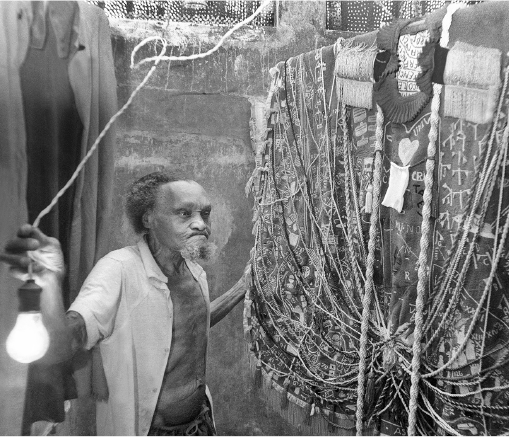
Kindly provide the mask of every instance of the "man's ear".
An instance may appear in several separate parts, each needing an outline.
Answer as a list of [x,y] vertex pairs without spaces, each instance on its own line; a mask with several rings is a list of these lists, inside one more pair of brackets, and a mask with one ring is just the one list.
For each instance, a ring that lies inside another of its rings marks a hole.
[[142,221],[143,225],[146,229],[150,229],[151,228],[152,216],[152,211],[147,211],[143,214]]

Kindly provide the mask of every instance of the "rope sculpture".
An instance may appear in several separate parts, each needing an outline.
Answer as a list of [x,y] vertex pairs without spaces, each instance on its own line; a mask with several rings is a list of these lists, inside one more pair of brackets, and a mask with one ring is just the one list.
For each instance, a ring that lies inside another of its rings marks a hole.
[[[245,309],[245,333],[248,338],[254,372],[261,391],[275,409],[307,434],[369,433],[375,431],[389,435],[498,434],[508,433],[509,409],[506,402],[509,392],[509,283],[509,197],[506,178],[509,130],[508,68],[499,81],[491,70],[486,77],[486,60],[501,66],[501,50],[455,43],[445,64],[444,82],[431,84],[430,101],[418,93],[418,113],[410,91],[397,103],[385,98],[381,107],[372,88],[374,79],[383,82],[389,75],[374,76],[372,66],[381,60],[372,45],[361,45],[353,39],[291,59],[275,66],[265,147],[257,156],[257,167],[249,184],[255,197],[255,242],[252,261],[252,280]],[[414,55],[412,65],[441,56],[448,51],[436,51],[438,26],[427,25],[427,29],[406,40],[421,47],[426,56]],[[403,189],[402,210],[380,206],[382,197],[390,191],[392,165],[405,170],[411,179]],[[389,26],[381,31],[391,55],[390,69],[415,50],[389,40],[400,33]],[[464,5],[452,4],[442,21],[440,47],[449,47],[448,37],[454,11]],[[459,95],[467,103],[483,97],[482,110],[454,107]],[[433,62],[414,76],[431,78]],[[471,62],[465,71],[465,58]]]

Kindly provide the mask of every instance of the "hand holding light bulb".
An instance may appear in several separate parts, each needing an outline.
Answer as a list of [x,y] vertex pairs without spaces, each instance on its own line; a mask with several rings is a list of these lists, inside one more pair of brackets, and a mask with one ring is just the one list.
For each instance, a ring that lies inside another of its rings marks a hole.
[[48,332],[43,323],[39,300],[42,289],[35,283],[33,279],[29,279],[18,291],[20,303],[19,313],[14,327],[7,338],[6,345],[7,352],[11,358],[21,363],[30,363],[43,357],[46,353],[50,344],[50,340]]
[[[19,291],[20,303],[20,310],[15,327],[11,332],[7,340],[7,351],[12,358],[23,363],[28,363],[42,358],[46,362],[58,362],[68,358],[69,335],[66,330],[63,301],[61,294],[61,282],[64,272],[64,264],[63,257],[58,240],[44,235],[40,230],[29,225],[24,225],[20,229],[16,238],[7,243],[4,253],[0,253],[0,260],[9,264],[11,274],[22,280],[27,281]],[[29,275],[28,268],[31,263],[33,274]],[[51,354],[45,355],[49,347]]]

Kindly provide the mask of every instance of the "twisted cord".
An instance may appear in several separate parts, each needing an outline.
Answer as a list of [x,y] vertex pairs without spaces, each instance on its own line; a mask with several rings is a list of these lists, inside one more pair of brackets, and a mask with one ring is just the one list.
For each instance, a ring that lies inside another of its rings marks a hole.
[[[482,295],[479,300],[478,305],[471,319],[472,321],[462,343],[453,356],[442,366],[436,370],[425,375],[422,377],[431,377],[440,373],[455,361],[465,346],[472,333],[485,300],[491,287],[503,249],[509,228],[509,217],[506,222],[498,248],[494,248],[494,254],[496,254],[492,263],[492,267]],[[501,150],[497,152],[499,157],[493,157],[493,161],[497,158],[497,165],[494,169],[490,164],[491,171],[487,173],[492,176],[489,187],[484,199],[486,200],[491,198],[496,179],[496,172],[495,168],[499,170],[501,163],[501,159],[504,155],[505,149],[507,146],[509,135],[509,123],[505,129],[503,136]],[[481,214],[480,224],[483,223],[487,205],[487,200]],[[466,275],[465,263],[460,275],[461,279]],[[467,258],[471,257],[474,246],[472,242]]]
[[[473,219],[478,207],[482,193],[484,192],[487,181],[493,170],[492,166],[496,158],[492,157],[490,162],[491,153],[496,135],[498,122],[502,113],[502,105],[509,81],[509,69],[506,69],[502,91],[500,95],[498,107],[492,126],[493,126],[487,146],[482,152],[479,165],[482,166],[482,171],[475,171],[474,178],[472,184],[473,189],[466,206],[465,211],[471,213],[462,215],[457,234],[450,252],[451,256],[447,258],[437,280],[439,301],[434,299],[427,323],[426,329],[430,328],[446,298],[446,292],[449,288],[451,282],[459,264],[472,224]],[[429,346],[447,320],[448,311],[441,321],[439,327],[428,342],[425,348]],[[483,201],[487,203],[486,196]],[[451,302],[449,308],[453,308]]]
[[[408,436],[414,436],[416,432],[421,356],[422,347],[421,342],[423,335],[425,301],[429,275],[428,260],[429,243],[431,231],[431,210],[433,183],[433,175],[435,166],[436,144],[438,136],[440,117],[440,99],[442,88],[442,84],[434,84],[431,108],[429,139],[427,154],[425,184],[423,199],[424,203],[422,215],[422,223],[421,227],[422,233],[420,241],[420,252],[418,262],[418,275],[417,294],[415,306],[415,322],[413,348],[410,396],[409,405]],[[439,44],[443,47],[447,47],[450,39],[450,29],[453,14],[464,5],[458,4],[451,4],[447,8],[442,24],[442,32]]]
[[[462,253],[469,230],[470,232],[472,219],[478,204],[480,195],[484,189],[484,181],[486,174],[486,169],[495,135],[497,125],[501,112],[501,108],[503,99],[501,98],[498,105],[496,116],[492,124],[493,128],[488,143],[488,147],[482,151],[480,159],[480,166],[485,162],[482,171],[475,171],[472,186],[472,193],[469,197],[465,211],[470,211],[471,215],[462,215],[461,221],[458,227],[458,232],[451,249],[450,254],[456,254],[456,259],[453,255],[447,258],[442,269],[437,282],[439,289],[438,293],[441,297],[439,302],[433,302],[433,307],[429,314],[434,314],[442,304],[445,296],[444,293],[448,288],[452,277],[452,273],[456,271],[459,258]],[[448,5],[453,12],[459,8],[466,6],[458,3]],[[440,43],[444,47],[449,41],[448,35],[443,34]],[[448,22],[450,27],[452,17],[444,16],[443,25],[443,30]],[[435,317],[428,318],[427,328],[430,327]],[[501,94],[501,96],[505,95],[505,91],[507,86],[507,77]],[[463,233],[461,239],[459,237],[463,229]],[[481,159],[486,156],[486,160]],[[481,185],[481,190],[478,189]],[[449,267],[452,263],[452,268]]]
[[431,105],[429,140],[427,151],[425,186],[423,198],[424,204],[422,214],[422,223],[421,227],[422,231],[420,242],[420,252],[418,262],[418,277],[413,348],[411,382],[409,408],[409,413],[408,436],[415,436],[417,417],[417,405],[419,390],[421,351],[421,341],[423,334],[425,300],[427,288],[429,272],[428,263],[428,254],[431,229],[431,211],[433,180],[433,175],[435,166],[436,142],[438,137],[438,133],[440,118],[439,112],[440,108],[440,97],[442,89],[442,84],[433,84],[433,97]]
[[[163,56],[160,60],[169,61],[186,61],[204,58],[210,55],[219,49],[227,38],[234,32],[250,22],[260,14],[266,6],[270,4],[273,0],[265,0],[252,15],[241,22],[238,23],[225,33],[214,47],[206,52],[185,56]],[[149,37],[142,41],[136,46],[131,55],[131,68],[135,68],[143,64],[156,60],[157,57],[144,58],[144,59],[135,64],[134,59],[136,52],[148,42],[159,37]]]
[[365,384],[366,362],[368,343],[368,333],[370,310],[372,294],[374,289],[374,267],[377,232],[377,226],[379,219],[380,195],[382,168],[382,155],[384,131],[384,117],[381,107],[377,104],[376,126],[375,139],[375,160],[373,174],[373,194],[372,211],[370,219],[370,223],[368,247],[368,252],[366,264],[366,276],[364,296],[362,300],[363,308],[362,312],[361,331],[359,353],[359,367],[357,397],[356,424],[356,430],[357,436],[363,436],[363,421]]

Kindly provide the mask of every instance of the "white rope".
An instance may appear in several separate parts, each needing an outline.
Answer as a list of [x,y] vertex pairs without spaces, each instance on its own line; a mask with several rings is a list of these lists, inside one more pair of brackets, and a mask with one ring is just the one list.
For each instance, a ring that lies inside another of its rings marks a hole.
[[423,333],[423,318],[425,299],[429,273],[428,260],[428,253],[431,230],[431,210],[433,183],[433,174],[435,166],[436,142],[438,135],[440,117],[439,113],[440,105],[440,97],[442,88],[442,84],[433,84],[433,96],[431,106],[429,141],[427,152],[425,187],[423,197],[424,204],[422,214],[422,223],[421,227],[422,231],[420,242],[420,252],[418,260],[418,273],[417,296],[415,306],[415,321],[412,364],[411,383],[409,409],[409,415],[408,436],[415,436],[417,409],[417,402],[419,390],[421,352],[421,341]]
[[[409,406],[408,435],[413,437],[416,433],[420,372],[422,346],[421,342],[423,334],[425,300],[429,274],[428,259],[428,254],[431,229],[431,209],[433,185],[433,175],[435,167],[436,144],[440,122],[440,97],[442,89],[442,84],[434,84],[430,120],[429,142],[427,150],[426,173],[424,182],[425,186],[423,197],[424,204],[422,214],[422,233],[420,241],[420,252],[418,262],[418,275],[417,294],[415,306],[415,322],[413,346],[411,382]],[[463,4],[450,4],[442,22],[442,31],[440,41],[441,47],[448,47],[450,36],[449,32],[452,22],[452,16],[459,9],[466,6]]]
[[[207,57],[219,49],[227,38],[234,32],[251,21],[263,11],[266,6],[270,4],[273,0],[265,0],[253,14],[241,22],[234,26],[223,35],[217,44],[213,48],[206,52],[185,56],[163,56],[160,60],[169,61],[185,61],[198,59]],[[135,68],[145,63],[153,61],[157,58],[155,57],[150,57],[142,60],[135,64],[134,61],[135,55],[139,49],[149,42],[159,37],[149,37],[138,44],[134,49],[131,55],[131,68]]]
[[365,393],[365,385],[366,363],[368,344],[368,334],[370,311],[372,294],[376,293],[374,283],[374,270],[375,254],[377,235],[377,226],[379,218],[379,206],[380,190],[382,171],[382,155],[384,132],[384,118],[382,108],[377,105],[375,141],[375,159],[373,175],[373,205],[370,222],[365,288],[362,304],[363,308],[362,313],[360,345],[359,350],[359,363],[356,418],[356,432],[357,436],[363,436],[364,397]]

